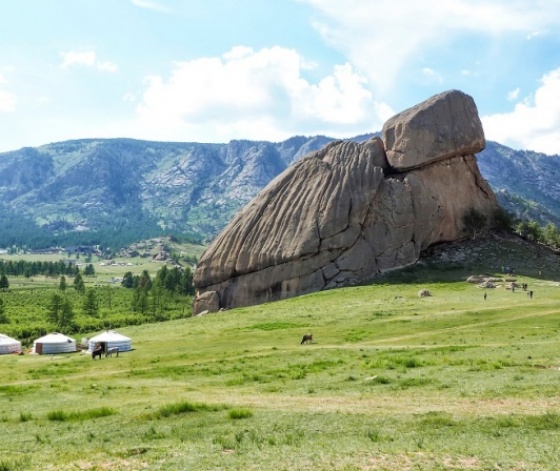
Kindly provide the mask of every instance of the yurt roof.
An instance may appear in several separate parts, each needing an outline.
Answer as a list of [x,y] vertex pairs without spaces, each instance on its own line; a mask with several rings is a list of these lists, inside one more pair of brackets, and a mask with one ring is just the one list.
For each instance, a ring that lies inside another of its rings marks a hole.
[[0,344],[9,344],[20,343],[19,341],[6,335],[2,334],[0,334]]
[[130,341],[130,338],[118,333],[115,331],[106,331],[90,339],[90,342],[105,342],[126,341]]
[[55,333],[48,334],[38,339],[34,342],[46,344],[51,343],[55,344],[59,343],[68,342],[75,342],[75,340],[63,334],[57,332],[53,332]]

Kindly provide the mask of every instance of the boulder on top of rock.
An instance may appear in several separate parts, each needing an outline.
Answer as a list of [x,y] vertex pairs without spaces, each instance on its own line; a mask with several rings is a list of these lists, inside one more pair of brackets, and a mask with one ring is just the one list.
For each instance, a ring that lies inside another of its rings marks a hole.
[[405,170],[421,167],[427,164],[454,156],[474,154],[481,151],[485,148],[485,137],[475,102],[470,96],[456,90],[450,90],[437,95],[390,118],[384,125],[382,131],[382,137],[390,165],[396,169]]

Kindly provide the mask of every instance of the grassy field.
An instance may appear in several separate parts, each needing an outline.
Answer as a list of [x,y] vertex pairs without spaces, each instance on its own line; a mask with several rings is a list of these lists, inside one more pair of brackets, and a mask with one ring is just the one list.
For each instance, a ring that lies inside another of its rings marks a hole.
[[[105,261],[95,260],[90,263],[94,266],[95,273],[95,277],[83,277],[84,283],[88,286],[102,284],[106,284],[114,278],[122,278],[125,273],[129,271],[134,275],[140,275],[142,271],[147,270],[153,278],[158,270],[163,266],[164,262],[156,261],[149,259],[138,257],[134,258],[115,258],[115,265],[109,264]],[[49,277],[38,275],[28,279],[22,276],[18,277],[9,277],[10,287],[15,289],[26,288],[32,288],[52,286],[58,286],[60,280],[59,276],[53,277]],[[30,255],[1,255],[0,259],[18,261],[18,260],[33,261],[38,260],[42,261],[55,262],[66,258],[59,255],[44,255],[40,256]],[[87,263],[79,260],[77,262],[82,273]],[[74,277],[66,275],[66,279],[71,283]],[[75,263],[76,259],[72,258]]]
[[[4,253],[0,254],[0,260],[16,262],[22,260],[28,262],[58,262],[62,260],[71,260],[78,265],[82,273],[87,263],[94,265],[95,277],[84,277],[84,282],[88,285],[105,284],[116,278],[122,278],[125,273],[129,271],[134,275],[140,275],[145,269],[153,277],[165,262],[155,260],[151,257],[156,255],[159,249],[156,245],[148,252],[150,256],[122,257],[116,256],[111,260],[115,264],[94,255],[88,263],[84,256],[77,259],[75,255],[69,256],[65,253],[51,254],[26,254],[18,253],[12,254]],[[57,286],[59,282],[59,277],[53,278],[42,276],[34,276],[27,280],[24,276],[10,279],[10,286],[15,289],[26,288],[34,288],[46,286]],[[190,244],[186,243],[182,244],[166,241],[166,248],[182,257],[184,256],[200,258],[206,246]],[[182,260],[184,266],[190,265]]]
[[[0,422],[3,434],[0,443],[0,470],[383,470],[560,470],[560,287],[556,280],[524,276],[517,278],[535,292],[532,300],[523,290],[492,289],[484,301],[483,290],[449,275],[446,282],[381,284],[328,291],[281,302],[174,321],[124,328],[118,331],[132,338],[134,350],[116,357],[93,361],[87,354],[0,356]],[[301,335],[312,331],[315,342],[300,346]],[[432,297],[418,298],[419,289],[431,291]]]

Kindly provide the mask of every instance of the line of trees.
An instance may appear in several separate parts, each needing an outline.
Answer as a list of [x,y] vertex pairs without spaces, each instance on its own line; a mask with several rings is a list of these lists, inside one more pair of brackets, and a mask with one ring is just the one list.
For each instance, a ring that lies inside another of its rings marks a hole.
[[[543,244],[557,249],[560,248],[560,231],[553,223],[549,223],[544,226],[533,220],[520,220],[504,209],[500,208],[493,216],[493,228],[515,233],[525,239],[534,242]],[[472,237],[476,237],[490,228],[490,222],[485,215],[471,207],[463,216],[463,224],[469,231]]]
[[[75,276],[80,273],[79,267],[74,263],[70,261],[59,261],[55,262],[43,261],[28,261],[20,260],[16,261],[10,260],[0,260],[0,274],[4,274],[10,276],[23,276],[27,278],[40,275],[50,277],[55,277],[63,275],[71,276]],[[84,269],[85,276],[95,276],[95,270],[92,264],[87,264]]]
[[519,221],[515,227],[515,232],[522,237],[531,241],[544,244],[556,248],[560,248],[560,233],[557,227],[553,224],[549,223],[545,226],[540,226],[536,221]]
[[133,290],[132,307],[133,312],[149,316],[155,320],[161,321],[166,319],[165,313],[168,309],[168,305],[177,297],[183,298],[194,294],[193,277],[191,269],[188,267],[182,268],[174,267],[170,269],[164,265],[157,273],[153,281],[148,273],[145,269],[140,275],[133,275],[132,272],[128,272],[123,276],[122,287]]
[[194,295],[193,276],[191,269],[188,267],[182,268],[174,267],[170,269],[164,265],[158,271],[153,282],[148,272],[144,270],[141,275],[133,275],[132,272],[126,272],[121,283],[123,287],[131,289],[138,289],[144,291],[149,291],[154,287],[165,289],[166,291],[183,295]]

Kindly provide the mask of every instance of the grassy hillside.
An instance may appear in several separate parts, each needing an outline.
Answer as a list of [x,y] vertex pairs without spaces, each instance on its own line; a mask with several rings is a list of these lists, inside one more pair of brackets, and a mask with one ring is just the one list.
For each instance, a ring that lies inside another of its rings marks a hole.
[[[329,291],[276,303],[186,319],[126,328],[118,331],[132,338],[134,350],[113,358],[92,361],[91,357],[80,353],[51,356],[0,356],[0,420],[3,432],[0,447],[0,470],[54,469],[59,470],[186,470],[336,470],[393,469],[546,470],[559,468],[560,419],[559,404],[560,286],[553,272],[543,272],[540,278],[531,271],[516,276],[519,283],[527,283],[534,294],[532,300],[521,288],[511,292],[502,281],[483,298],[483,290],[464,281],[463,271],[450,269],[428,278],[430,268],[425,266],[396,282]],[[300,346],[301,335],[312,331],[315,343]],[[418,290],[427,288],[433,296],[419,299]]]

